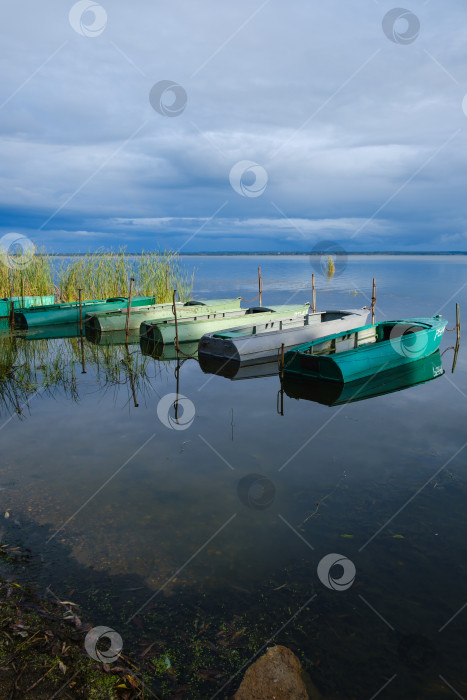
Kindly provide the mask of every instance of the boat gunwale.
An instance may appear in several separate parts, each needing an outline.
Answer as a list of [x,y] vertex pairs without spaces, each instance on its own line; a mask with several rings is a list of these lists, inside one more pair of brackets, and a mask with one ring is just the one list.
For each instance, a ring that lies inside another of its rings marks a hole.
[[[343,336],[352,334],[385,325],[406,323],[412,325],[418,325],[422,326],[421,330],[425,330],[429,331],[434,330],[436,326],[445,328],[448,320],[444,319],[438,323],[426,323],[426,321],[431,321],[430,317],[421,317],[412,319],[402,319],[391,321],[383,321],[373,324],[367,324],[361,327],[339,333],[321,337],[313,341],[309,341],[300,345],[296,346],[288,352],[296,354],[305,353],[305,349]],[[400,338],[381,340],[374,343],[365,344],[358,347],[343,351],[338,353],[339,358],[358,351],[362,351],[368,348],[374,348],[375,346],[381,346],[382,343],[393,343]],[[438,318],[433,316],[433,321]],[[326,354],[320,357],[328,357]]]

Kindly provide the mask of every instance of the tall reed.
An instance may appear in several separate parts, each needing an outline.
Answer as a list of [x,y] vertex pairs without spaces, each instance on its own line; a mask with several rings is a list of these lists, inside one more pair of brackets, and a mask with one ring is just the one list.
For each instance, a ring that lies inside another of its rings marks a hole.
[[160,253],[143,253],[137,256],[127,255],[123,249],[118,252],[103,252],[91,253],[63,265],[59,271],[58,284],[61,301],[70,301],[78,299],[78,289],[82,288],[82,299],[95,299],[121,296],[126,298],[129,293],[129,282],[132,276],[135,280],[133,295],[155,297],[155,303],[168,302],[172,297],[173,289],[176,288],[182,301],[188,299],[194,282],[182,268],[177,254],[168,252]]
[[20,296],[44,296],[54,294],[52,258],[43,251],[39,251],[24,267],[14,267],[14,255],[12,259],[13,266],[9,267],[0,263],[0,297]]
[[63,261],[57,271],[54,264],[56,259],[42,251],[34,256],[27,266],[18,269],[0,264],[0,298],[12,296],[44,296],[56,293],[60,302],[76,301],[78,297],[78,290],[82,289],[82,299],[95,299],[113,297],[127,297],[129,293],[129,281],[132,276],[136,280],[132,295],[155,297],[155,303],[170,302],[175,287],[182,301],[189,299],[193,285],[193,278],[182,268],[178,254],[170,252],[157,253],[145,252],[137,256],[128,255],[123,248],[117,252],[111,251],[99,251],[82,256],[70,256],[71,260]]

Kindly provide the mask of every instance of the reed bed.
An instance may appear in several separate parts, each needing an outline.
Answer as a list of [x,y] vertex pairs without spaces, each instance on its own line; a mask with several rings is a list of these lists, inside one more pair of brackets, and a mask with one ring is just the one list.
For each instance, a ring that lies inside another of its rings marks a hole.
[[54,284],[53,265],[52,258],[42,250],[31,259],[26,266],[17,268],[1,265],[0,274],[0,298],[12,296],[44,296],[54,294]]
[[0,273],[0,298],[12,296],[42,296],[55,294],[58,300],[63,302],[76,301],[81,288],[82,299],[99,299],[113,297],[128,297],[130,278],[134,278],[133,296],[154,296],[157,304],[171,301],[173,289],[177,289],[181,301],[189,299],[193,285],[193,278],[182,268],[178,254],[170,252],[157,253],[144,252],[137,256],[128,255],[122,248],[119,252],[101,251],[73,258],[57,267],[55,258],[42,252],[35,255],[27,266],[18,269],[1,266]]
[[63,265],[59,272],[57,284],[61,300],[66,301],[76,300],[81,287],[83,300],[123,296],[128,298],[130,278],[134,278],[135,282],[132,292],[134,296],[154,296],[157,304],[171,300],[174,287],[178,292],[181,300],[188,300],[194,281],[181,267],[178,255],[173,253],[143,253],[138,256],[127,255],[124,250],[117,252],[99,252],[90,254]]

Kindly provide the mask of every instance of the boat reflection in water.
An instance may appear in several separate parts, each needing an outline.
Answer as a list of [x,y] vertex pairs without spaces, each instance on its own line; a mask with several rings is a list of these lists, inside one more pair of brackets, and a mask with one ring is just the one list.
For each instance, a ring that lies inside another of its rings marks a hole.
[[278,362],[277,360],[270,362],[258,364],[243,364],[237,361],[227,360],[207,355],[200,354],[199,358],[199,364],[202,370],[206,374],[213,374],[233,380],[252,379],[257,378],[274,376],[279,374]]
[[140,336],[138,331],[130,330],[127,336],[125,330],[102,332],[98,329],[91,328],[86,325],[85,330],[85,336],[87,341],[95,345],[107,347],[107,346],[124,345],[134,345],[139,344]]
[[345,383],[332,382],[314,379],[310,381],[291,375],[285,375],[283,382],[283,389],[286,395],[291,398],[309,400],[329,406],[335,406],[367,399],[406,389],[432,380],[444,374],[440,354],[438,350],[432,355],[414,362],[395,368],[376,373],[368,377],[353,382]]
[[189,358],[197,359],[198,342],[187,342],[179,344],[180,351],[178,353],[176,346],[173,344],[168,345],[156,342],[144,336],[139,337],[141,353],[146,356],[148,356],[161,361],[166,361],[181,360]]
[[36,327],[29,329],[22,329],[16,330],[16,335],[25,340],[53,340],[79,337],[81,334],[79,324],[75,323],[45,326]]

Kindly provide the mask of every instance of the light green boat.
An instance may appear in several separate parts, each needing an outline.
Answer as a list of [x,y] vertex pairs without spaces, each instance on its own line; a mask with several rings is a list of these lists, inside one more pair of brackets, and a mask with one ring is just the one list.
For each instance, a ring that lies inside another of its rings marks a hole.
[[[177,319],[184,320],[195,320],[215,314],[238,314],[240,310],[240,298],[232,299],[217,299],[205,301],[190,301],[176,304]],[[105,332],[126,330],[127,314],[127,309],[120,309],[109,311],[99,311],[87,314],[85,319],[86,327],[93,331]],[[160,319],[161,320],[174,321],[173,306],[168,304],[141,306],[131,311],[129,318],[129,330],[139,330],[142,323]]]
[[[206,333],[215,332],[245,325],[251,325],[253,314],[255,322],[268,324],[268,321],[293,319],[302,316],[306,316],[309,312],[309,303],[298,305],[267,307],[252,307],[248,309],[242,309],[236,314],[223,315],[218,313],[213,317],[190,321],[185,320],[178,324],[178,343],[199,341]],[[175,322],[171,321],[144,322],[141,327],[141,335],[158,344],[167,345],[174,343],[176,334]]]
[[[15,312],[15,326],[19,328],[30,328],[40,326],[48,326],[58,324],[79,323],[80,315],[79,302],[72,302],[58,304],[38,306],[29,309],[25,309]],[[107,299],[82,301],[81,308],[83,323],[87,312],[95,312],[104,308],[108,311],[115,310],[128,307],[128,299],[124,297],[117,297]],[[155,297],[134,297],[131,301],[131,307],[147,306],[155,303]]]

